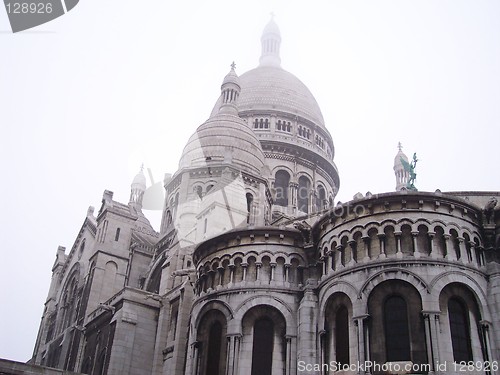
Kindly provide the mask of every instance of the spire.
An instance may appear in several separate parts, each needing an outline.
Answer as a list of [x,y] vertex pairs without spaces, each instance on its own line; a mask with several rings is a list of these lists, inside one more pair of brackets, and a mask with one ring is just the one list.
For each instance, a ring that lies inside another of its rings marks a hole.
[[237,114],[238,112],[237,106],[237,102],[241,89],[239,78],[235,71],[236,65],[233,60],[230,72],[226,75],[221,86],[221,98],[222,103],[218,112]]
[[274,20],[274,15],[275,14],[271,13],[271,19],[264,29],[261,39],[262,50],[260,60],[260,66],[274,66],[279,67],[281,63],[280,54],[279,55],[280,50],[281,38],[280,31],[277,25]]
[[410,176],[409,172],[405,166],[405,165],[409,165],[408,157],[404,153],[402,150],[403,146],[402,146],[401,142],[398,142],[398,152],[394,160],[394,166],[393,168],[395,173],[396,181],[396,190],[398,191],[406,189],[407,187]]
[[136,176],[135,176],[131,185],[131,193],[129,203],[135,205],[139,210],[142,209],[142,202],[144,193],[146,189],[146,179],[143,172],[144,165],[142,164],[140,170]]

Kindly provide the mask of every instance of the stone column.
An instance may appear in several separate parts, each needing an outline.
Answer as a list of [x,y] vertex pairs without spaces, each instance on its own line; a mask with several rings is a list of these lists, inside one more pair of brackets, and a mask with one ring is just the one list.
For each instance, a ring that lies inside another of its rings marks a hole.
[[292,372],[292,364],[295,360],[292,355],[292,336],[288,335],[286,335],[284,339],[285,341],[285,354],[286,352],[284,375],[291,375],[295,372]]
[[478,265],[477,261],[477,257],[475,245],[475,242],[471,241],[469,241],[470,248],[471,252],[471,263],[477,267]]
[[298,362],[299,361],[305,361],[305,363],[316,363],[318,359],[317,356],[316,338],[317,320],[317,313],[318,304],[317,297],[314,292],[314,288],[316,283],[312,280],[307,280],[304,293],[299,305],[298,314],[298,348],[297,357],[292,359]]
[[433,338],[431,334],[432,330],[432,312],[421,311],[424,319],[425,338],[426,340],[426,346],[428,362],[430,366],[430,373],[435,372],[435,366],[436,360],[435,362],[433,350],[434,349],[433,342]]
[[460,261],[463,263],[468,263],[467,250],[466,252],[465,243],[465,239],[462,237],[458,237],[459,245]]
[[230,284],[234,284],[234,272],[235,266],[234,264],[230,264],[229,266],[230,272]]
[[367,262],[371,260],[369,252],[370,238],[367,236],[363,236],[365,237],[362,237],[363,242],[364,250],[365,255],[363,259],[363,262]]
[[241,338],[241,334],[233,334],[227,336],[227,340],[226,363],[226,375],[237,375],[238,371],[239,347]]
[[292,200],[288,203],[294,208],[298,207],[297,206],[297,196],[298,184],[294,182],[290,182],[289,187],[290,185],[290,195],[289,199]]
[[396,240],[396,249],[397,247],[396,256],[398,258],[402,258],[403,256],[403,255],[401,247],[401,240],[402,232],[400,231],[395,231],[394,233]]
[[351,258],[349,262],[348,261],[348,265],[353,265],[357,263],[357,256],[356,241],[352,240],[350,240],[347,245],[350,249]]
[[357,357],[359,363],[364,363],[369,360],[369,344],[367,340],[369,339],[367,333],[368,332],[367,327],[366,321],[369,315],[361,315],[353,318],[354,323],[356,327],[357,349]]
[[429,256],[432,258],[437,258],[437,250],[435,244],[434,238],[436,233],[434,232],[430,232],[429,230],[428,235],[430,239],[430,252]]
[[385,234],[377,234],[378,239],[379,237],[380,245],[380,251],[379,258],[386,258],[387,256],[385,252]]
[[247,272],[248,263],[242,263],[241,265],[243,269],[243,277],[242,281],[245,282],[246,282],[246,278]]
[[271,264],[270,262],[271,272],[271,281],[274,281],[275,279],[275,270],[277,263],[273,262]]
[[491,326],[491,322],[485,320],[481,320],[480,323],[481,331],[481,335],[483,351],[484,358],[482,359],[485,361],[492,361],[491,343],[490,339],[489,328]]
[[335,253],[333,250],[329,250],[327,253],[327,268],[326,272],[327,274],[331,272],[331,271],[335,271]]
[[216,269],[218,270],[219,278],[218,282],[218,286],[222,286],[223,282],[223,277],[224,267],[220,266]]
[[[326,345],[325,343],[328,336],[327,337],[327,333],[325,330],[321,330],[318,335],[319,339],[320,351],[320,362],[321,364],[326,363],[327,358],[325,354],[326,349]],[[322,371],[322,375],[326,375],[329,373],[326,371]]]
[[291,264],[289,264],[285,263],[284,266],[285,270],[283,271],[285,271],[284,276],[284,282],[289,282],[289,270],[291,266]]
[[260,272],[261,274],[260,270],[262,266],[262,263],[261,262],[257,262],[255,263],[256,267],[256,282],[259,282],[260,280]]
[[196,341],[191,344],[191,349],[192,353],[191,360],[192,365],[191,366],[191,375],[197,375],[199,371],[199,350],[201,343],[198,341]]
[[345,258],[343,252],[343,247],[342,245],[338,245],[336,248],[336,250],[339,254],[339,258],[340,260],[338,266],[340,268],[346,267],[345,266]]
[[432,357],[434,361],[434,364],[441,362],[440,357],[440,312],[434,311],[432,312],[428,312],[429,316],[430,328],[430,333],[432,349]]
[[419,232],[417,231],[412,231],[411,233],[412,237],[414,252],[414,257],[416,258],[420,258],[421,254],[420,255],[420,250],[418,246],[418,236]]

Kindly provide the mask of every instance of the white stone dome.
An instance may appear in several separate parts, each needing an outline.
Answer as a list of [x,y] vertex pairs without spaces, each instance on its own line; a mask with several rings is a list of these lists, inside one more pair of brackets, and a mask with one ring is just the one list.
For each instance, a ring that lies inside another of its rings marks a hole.
[[144,189],[146,188],[146,179],[143,172],[142,167],[141,169],[134,178],[132,184],[133,187],[140,187]]
[[[287,113],[296,116],[302,117],[324,128],[325,128],[323,116],[318,104],[309,89],[297,77],[278,66],[260,66],[243,74],[239,78],[239,82],[241,86],[241,92],[238,101],[238,110],[240,114],[250,111],[256,111],[265,113],[270,111]],[[212,115],[218,113],[221,104],[219,99],[212,112]]]
[[190,138],[184,149],[182,156],[179,163],[179,169],[208,166],[218,164],[230,164],[233,166],[241,168],[241,170],[255,175],[261,175],[263,169],[265,164],[265,157],[260,143],[256,136],[253,132],[242,119],[235,115],[223,113],[219,113],[213,116],[200,126]]

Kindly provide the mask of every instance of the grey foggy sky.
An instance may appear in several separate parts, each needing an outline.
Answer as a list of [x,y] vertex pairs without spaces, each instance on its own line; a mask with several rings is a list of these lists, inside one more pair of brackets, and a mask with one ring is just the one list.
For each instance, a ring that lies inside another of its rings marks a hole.
[[183,2],[111,0],[83,0],[65,16],[25,33],[11,34],[5,11],[0,10],[0,156],[2,208],[0,238],[2,249],[0,280],[0,357],[23,361],[31,357],[58,244],[70,249],[83,222],[89,204],[99,209],[103,189],[114,190],[116,200],[128,202],[131,181],[143,161],[158,181],[167,172],[174,173],[185,142],[209,114],[219,95],[220,85],[234,59],[239,75],[257,65],[260,52],[260,36],[272,10],[282,33],[281,66],[301,79],[316,97],[333,138],[341,185],[337,200],[346,201],[359,191],[377,193],[395,190],[392,167],[399,140],[410,157],[415,150],[419,157],[416,186],[422,191],[500,190],[496,171],[500,133],[500,1],[401,1],[187,1]]

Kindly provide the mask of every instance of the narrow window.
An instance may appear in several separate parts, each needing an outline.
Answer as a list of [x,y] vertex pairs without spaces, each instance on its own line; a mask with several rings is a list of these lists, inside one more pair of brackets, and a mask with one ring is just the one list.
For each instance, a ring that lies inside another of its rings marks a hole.
[[308,178],[304,176],[301,176],[298,181],[299,185],[298,190],[298,209],[303,212],[308,213],[309,211],[309,198],[310,186],[310,182]]
[[116,230],[115,237],[115,241],[118,241],[120,236],[120,228],[117,228]]
[[472,361],[473,359],[471,346],[469,322],[467,316],[468,311],[462,302],[455,298],[451,298],[448,303],[448,311],[451,335],[453,351],[453,354],[455,362],[468,361]]
[[400,296],[394,295],[387,299],[384,305],[384,318],[385,334],[387,361],[406,361],[411,360],[410,351],[410,342],[408,321],[407,306],[406,301]]
[[220,363],[221,352],[222,342],[222,326],[220,322],[215,321],[210,328],[208,341],[207,358],[207,366],[206,375],[219,375]]
[[246,194],[247,208],[247,224],[249,224],[251,219],[251,212],[253,200],[253,195],[249,193]]
[[254,323],[253,341],[252,358],[251,375],[271,375],[272,371],[274,328],[273,322],[268,318],[260,318]]
[[276,171],[275,180],[275,204],[280,206],[284,206],[284,207],[288,206],[288,191],[289,187],[290,177],[289,173],[283,170]]
[[337,363],[346,364],[350,364],[349,353],[349,339],[348,316],[348,311],[345,306],[341,306],[337,311],[335,319],[335,340],[336,344],[335,348],[336,352],[336,359]]

